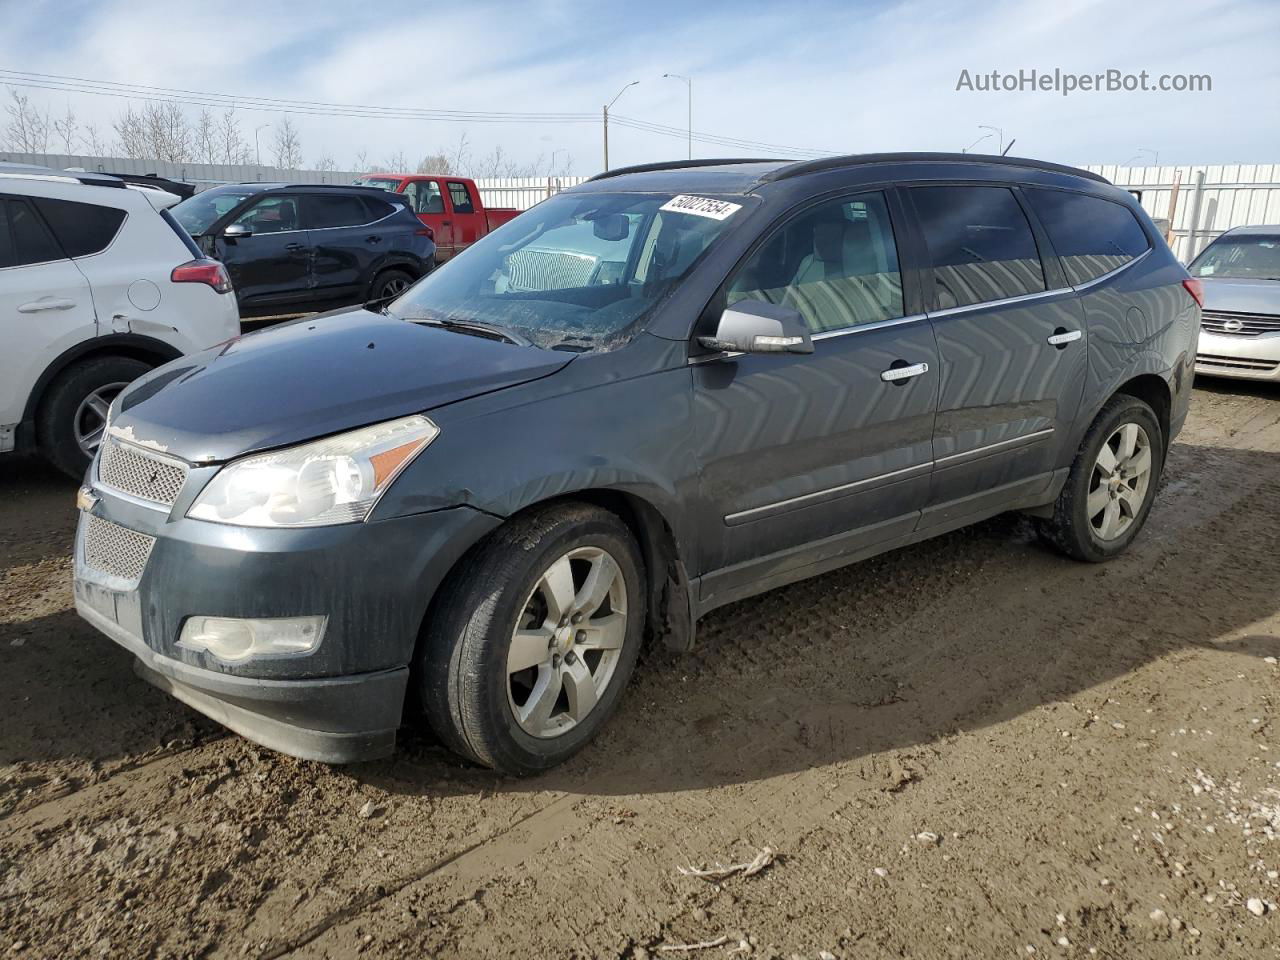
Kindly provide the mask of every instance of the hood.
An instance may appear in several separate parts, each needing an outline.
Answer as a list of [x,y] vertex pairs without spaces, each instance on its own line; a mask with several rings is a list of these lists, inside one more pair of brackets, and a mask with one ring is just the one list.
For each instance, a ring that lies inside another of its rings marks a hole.
[[1209,310],[1280,315],[1280,281],[1233,278],[1199,277],[1203,285],[1204,309]]
[[573,355],[526,347],[409,322],[359,309],[304,319],[244,336],[160,367],[125,390],[113,412],[110,433],[193,462],[217,462],[252,452],[291,444],[436,407],[550,375],[572,361]]

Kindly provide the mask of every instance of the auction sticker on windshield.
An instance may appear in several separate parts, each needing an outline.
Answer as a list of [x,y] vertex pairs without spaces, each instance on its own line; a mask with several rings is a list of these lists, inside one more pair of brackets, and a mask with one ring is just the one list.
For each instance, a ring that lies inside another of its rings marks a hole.
[[662,211],[679,212],[709,218],[719,221],[723,221],[741,209],[741,205],[711,198],[685,195],[677,195],[658,209]]

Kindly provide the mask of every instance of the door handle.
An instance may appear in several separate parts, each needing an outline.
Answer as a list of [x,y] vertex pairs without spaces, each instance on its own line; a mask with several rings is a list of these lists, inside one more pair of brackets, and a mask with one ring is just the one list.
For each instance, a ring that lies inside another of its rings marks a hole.
[[290,242],[285,245],[285,249],[291,251],[299,251],[305,249],[304,245],[300,243],[294,242]]
[[376,244],[382,242],[382,237],[379,235],[370,235],[365,238],[367,242]]
[[72,309],[76,306],[76,302],[69,299],[47,298],[18,305],[17,312],[27,314],[49,311],[59,311]]
[[452,221],[450,220],[442,220],[441,223],[442,226],[450,226],[452,225]]
[[1067,330],[1059,326],[1047,339],[1048,343],[1062,350],[1067,345],[1082,338],[1082,331],[1078,330]]
[[881,372],[880,377],[883,382],[900,384],[912,378],[919,376],[928,372],[929,368],[927,362],[922,362],[907,366],[904,361],[896,361],[901,366],[895,365]]

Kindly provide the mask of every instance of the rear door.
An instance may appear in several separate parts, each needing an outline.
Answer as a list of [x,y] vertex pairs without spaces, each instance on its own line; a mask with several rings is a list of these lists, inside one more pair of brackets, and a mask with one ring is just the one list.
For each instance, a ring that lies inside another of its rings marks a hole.
[[890,215],[891,197],[872,191],[808,206],[771,234],[730,278],[724,301],[758,300],[794,307],[813,331],[813,355],[765,354],[724,355],[694,364],[695,414],[703,506],[700,532],[703,599],[733,597],[757,581],[912,532],[929,493],[934,413],[938,386],[938,358],[930,323],[920,313],[914,286],[904,294],[900,247],[904,239],[899,214]]
[[303,218],[312,246],[312,265],[314,292],[317,300],[357,300],[362,295],[374,264],[384,255],[389,246],[383,225],[376,224],[373,210],[361,195],[324,192],[302,196]]
[[[241,309],[261,314],[277,307],[288,307],[311,299],[313,280],[310,240],[301,220],[301,196],[290,193],[270,193],[259,198],[230,220],[219,227],[214,239],[214,257],[227,265]],[[220,231],[231,224],[244,225],[252,230],[252,236],[235,239],[224,238]]]
[[929,526],[988,511],[1047,488],[1068,444],[1088,369],[1082,310],[1041,233],[1027,216],[1018,189],[1007,185],[949,184],[910,187],[907,191],[927,248],[926,296],[937,339],[941,374],[934,442],[935,470],[922,526]]
[[89,284],[75,264],[66,257],[28,198],[0,195],[0,340],[5,346],[0,352],[0,450],[10,449],[13,437],[9,429],[21,421],[32,386],[50,363],[68,347],[97,335],[96,318]]
[[459,253],[484,235],[486,228],[483,212],[473,186],[463,181],[449,180],[447,184],[448,199],[451,210],[453,254]]
[[446,210],[442,189],[439,181],[433,178],[411,180],[403,191],[418,219],[432,229],[436,246],[436,259],[440,261],[446,260],[453,254],[454,238],[452,219]]

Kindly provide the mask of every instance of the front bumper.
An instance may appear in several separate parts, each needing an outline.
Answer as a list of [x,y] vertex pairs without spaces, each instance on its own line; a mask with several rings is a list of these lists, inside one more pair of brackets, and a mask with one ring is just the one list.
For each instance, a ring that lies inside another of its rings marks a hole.
[[[187,519],[184,515],[193,495],[186,488],[172,508],[146,504],[95,485],[96,502],[82,513],[76,539],[74,585],[76,609],[84,619],[136,656],[139,675],[197,710],[250,739],[297,757],[336,763],[381,757],[393,751],[418,632],[433,593],[460,555],[498,522],[495,517],[464,507],[340,526],[287,530],[241,528]],[[289,617],[327,615],[328,624],[318,648],[306,654],[228,662],[177,645],[183,622],[190,616]],[[185,487],[203,487],[197,467]],[[112,554],[110,537],[117,538],[118,554]],[[96,537],[87,551],[86,536]]]
[[1275,382],[1280,380],[1280,334],[1263,334],[1256,336],[1239,336],[1216,334],[1202,329],[1199,336],[1195,369],[1198,374]]

